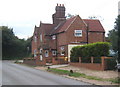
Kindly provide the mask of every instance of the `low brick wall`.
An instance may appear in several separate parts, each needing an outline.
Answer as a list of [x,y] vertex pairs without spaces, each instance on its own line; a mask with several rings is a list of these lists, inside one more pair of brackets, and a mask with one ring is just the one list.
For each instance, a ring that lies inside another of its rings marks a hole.
[[104,66],[102,66],[102,64],[97,63],[99,64],[95,63],[68,63],[71,65],[77,67],[82,67],[94,70],[99,70],[103,71],[104,70]]
[[59,59],[55,60],[55,58],[52,59],[52,63],[53,65],[64,64],[68,64],[68,61],[66,61],[63,59]]
[[24,58],[23,63],[25,64],[32,65],[36,65],[36,60],[33,58]]
[[42,61],[38,59],[36,61],[36,65],[38,65],[42,66],[46,65],[46,60],[45,57]]
[[24,58],[23,62],[24,64],[33,65],[46,65],[46,62],[44,58],[41,62],[40,60],[36,58],[37,59],[33,58]]

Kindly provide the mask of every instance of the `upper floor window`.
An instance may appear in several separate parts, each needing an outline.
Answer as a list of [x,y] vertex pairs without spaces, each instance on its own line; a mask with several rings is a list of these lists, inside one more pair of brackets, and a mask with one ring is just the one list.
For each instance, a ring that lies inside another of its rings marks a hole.
[[56,35],[53,35],[52,38],[52,40],[55,40],[56,39]]
[[75,37],[82,37],[82,30],[75,30],[74,33]]

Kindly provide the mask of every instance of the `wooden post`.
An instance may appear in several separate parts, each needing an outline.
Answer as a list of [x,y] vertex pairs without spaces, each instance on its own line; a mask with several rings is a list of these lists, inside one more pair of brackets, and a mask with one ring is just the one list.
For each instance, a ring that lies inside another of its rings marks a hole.
[[79,63],[81,63],[81,57],[79,57]]
[[91,58],[91,63],[93,63],[94,62],[94,58],[92,56]]
[[102,70],[104,70],[104,61],[105,57],[103,56],[102,55],[101,60]]

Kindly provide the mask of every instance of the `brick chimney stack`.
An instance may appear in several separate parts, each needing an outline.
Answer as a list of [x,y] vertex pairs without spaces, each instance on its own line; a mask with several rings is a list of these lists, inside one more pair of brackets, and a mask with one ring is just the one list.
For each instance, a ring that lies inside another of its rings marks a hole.
[[53,24],[58,24],[62,21],[66,20],[65,13],[65,9],[64,4],[60,5],[62,4],[57,4],[56,8],[55,9],[56,12],[52,15],[53,20]]

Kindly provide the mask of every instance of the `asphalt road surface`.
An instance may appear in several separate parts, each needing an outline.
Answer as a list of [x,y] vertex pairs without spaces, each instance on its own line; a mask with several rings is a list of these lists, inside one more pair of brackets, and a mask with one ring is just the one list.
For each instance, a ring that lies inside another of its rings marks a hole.
[[2,64],[2,85],[91,85],[91,84],[75,80],[67,78],[57,75],[44,71],[35,69],[30,67],[25,66],[18,64],[13,63],[13,61],[3,61]]

